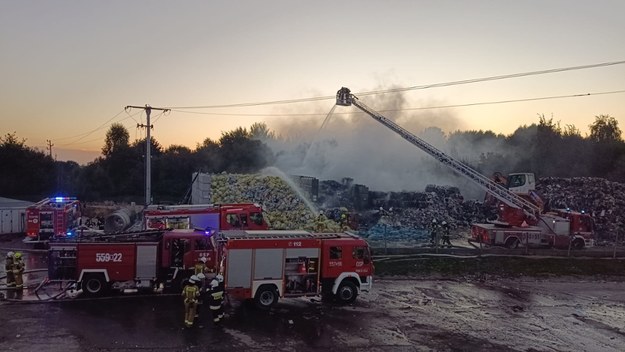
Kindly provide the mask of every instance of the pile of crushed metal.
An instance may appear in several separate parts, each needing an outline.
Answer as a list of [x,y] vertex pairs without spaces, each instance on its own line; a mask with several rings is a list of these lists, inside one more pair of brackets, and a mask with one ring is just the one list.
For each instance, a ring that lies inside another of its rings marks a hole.
[[540,179],[537,185],[537,191],[546,201],[546,207],[553,209],[560,208],[586,212],[592,215],[595,223],[595,230],[599,240],[615,241],[617,234],[621,242],[625,233],[625,184],[611,181],[601,178],[584,177],[566,178],[558,178],[550,177]]
[[[255,202],[262,205],[271,227],[275,229],[299,229],[316,230],[318,210],[323,210],[327,219],[326,230],[339,230],[337,222],[344,209],[349,211],[351,228],[370,240],[384,240],[408,243],[421,243],[429,241],[433,219],[438,223],[447,222],[453,237],[468,230],[471,223],[483,223],[494,216],[493,209],[477,200],[465,200],[457,187],[430,185],[422,192],[369,192],[368,201],[365,208],[354,212],[358,194],[351,189],[355,186],[330,180],[320,181],[317,201],[312,208],[309,201],[304,201],[300,192],[279,176],[251,174],[211,174],[210,192],[213,203]],[[625,184],[607,181],[603,178],[544,178],[539,180],[537,190],[551,208],[567,208],[591,213],[595,220],[597,233],[600,239],[613,240],[617,233],[624,234],[625,227]]]

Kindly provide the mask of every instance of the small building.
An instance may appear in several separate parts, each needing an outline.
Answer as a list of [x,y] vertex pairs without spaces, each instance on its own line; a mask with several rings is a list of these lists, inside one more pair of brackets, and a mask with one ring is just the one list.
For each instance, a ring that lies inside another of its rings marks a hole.
[[34,203],[31,202],[1,197],[0,198],[0,235],[4,234],[21,233],[25,232],[26,218],[26,208]]

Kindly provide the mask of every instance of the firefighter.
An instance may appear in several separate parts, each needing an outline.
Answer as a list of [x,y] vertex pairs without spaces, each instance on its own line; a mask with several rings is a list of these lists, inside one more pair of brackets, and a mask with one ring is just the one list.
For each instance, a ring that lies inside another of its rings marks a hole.
[[321,210],[317,218],[316,229],[317,232],[324,232],[326,228],[326,223],[327,219],[325,215],[323,210]]
[[430,242],[432,245],[436,245],[438,241],[438,224],[436,219],[433,219],[431,225],[431,230],[430,228],[431,234],[431,238]]
[[196,275],[198,279],[198,283],[199,295],[197,304],[195,317],[198,318],[201,313],[204,302],[206,299],[206,297],[208,289],[208,283],[206,277],[203,273],[200,273]]
[[22,255],[19,251],[14,254],[14,258],[12,266],[12,270],[14,277],[15,282],[15,286],[18,290],[23,288],[23,273],[25,270],[25,266],[22,259]]
[[442,224],[442,234],[443,232],[442,239],[442,245],[451,248],[452,246],[451,242],[450,241],[450,233],[449,224],[445,221],[443,221]]
[[199,280],[196,275],[192,275],[183,289],[182,295],[184,299],[185,311],[185,327],[192,327],[194,322],[196,311],[199,295],[199,289],[197,285]]
[[6,284],[8,288],[11,288],[16,286],[15,277],[13,273],[14,256],[15,252],[9,251],[6,256],[5,264],[6,280]]
[[208,294],[209,300],[209,307],[211,311],[213,319],[214,324],[217,326],[224,317],[223,309],[224,293],[224,288],[223,277],[220,273],[210,282],[210,290]]
[[206,261],[207,261],[206,257],[200,257],[194,267],[195,272],[193,273],[196,275],[201,273],[204,274],[206,269]]

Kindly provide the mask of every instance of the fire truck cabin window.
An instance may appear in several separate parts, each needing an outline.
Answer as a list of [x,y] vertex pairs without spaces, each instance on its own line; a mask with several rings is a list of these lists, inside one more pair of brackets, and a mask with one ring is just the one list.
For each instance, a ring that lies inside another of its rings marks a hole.
[[253,212],[249,214],[251,222],[252,222],[257,225],[262,225],[263,221],[263,218],[261,213],[259,212]]
[[198,250],[207,250],[212,249],[212,246],[210,241],[209,238],[201,238],[196,240],[195,249]]
[[227,214],[227,222],[231,225],[235,227],[239,227],[240,225],[240,223],[239,218],[237,214]]
[[363,247],[354,247],[352,254],[354,259],[364,259],[365,255],[365,248]]
[[330,247],[330,259],[341,259],[342,257],[342,248],[340,247]]

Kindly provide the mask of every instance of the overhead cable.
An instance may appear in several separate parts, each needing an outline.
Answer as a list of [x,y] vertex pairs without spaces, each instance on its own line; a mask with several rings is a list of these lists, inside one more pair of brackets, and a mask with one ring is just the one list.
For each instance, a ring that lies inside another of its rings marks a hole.
[[[366,91],[353,94],[359,96],[374,95],[433,88],[467,84],[505,79],[522,77],[578,70],[602,67],[625,64],[625,60],[608,62],[586,65],[560,68],[503,75],[447,82],[422,85],[400,88],[395,88],[382,90]],[[285,104],[318,101],[334,99],[334,95],[330,96],[325,96],[295,99],[279,100],[260,102],[240,103],[216,105],[196,106],[182,106],[178,107],[174,106],[166,107],[170,109],[206,109],[221,108],[244,107],[270,105]]]

